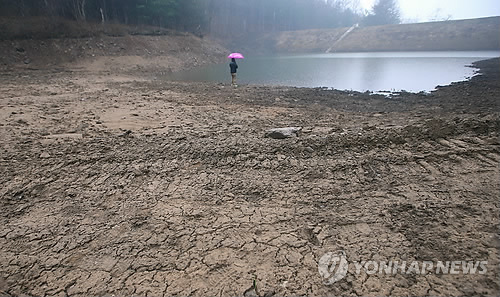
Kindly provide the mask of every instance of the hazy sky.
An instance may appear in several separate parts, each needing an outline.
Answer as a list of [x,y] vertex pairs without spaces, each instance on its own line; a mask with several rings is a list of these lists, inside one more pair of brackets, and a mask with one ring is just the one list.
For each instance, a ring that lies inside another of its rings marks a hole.
[[[448,15],[452,17],[449,19],[464,19],[494,16],[500,16],[500,0],[398,0],[401,11],[401,16],[403,21],[427,21],[448,19]],[[360,0],[361,6],[365,9],[369,9],[376,0]]]

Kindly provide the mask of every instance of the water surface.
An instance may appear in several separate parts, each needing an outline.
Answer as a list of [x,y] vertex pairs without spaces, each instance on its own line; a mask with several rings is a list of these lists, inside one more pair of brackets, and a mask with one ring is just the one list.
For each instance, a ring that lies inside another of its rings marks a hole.
[[[303,87],[328,87],[342,90],[367,91],[403,91],[416,92],[433,90],[439,85],[446,85],[455,82],[467,80],[475,74],[475,68],[468,67],[473,62],[489,58],[500,56],[500,51],[462,51],[460,52],[394,52],[372,53],[339,53],[254,57],[250,56],[243,60],[238,60],[238,83],[244,84],[279,85]],[[191,70],[172,74],[168,79],[187,81],[201,81],[231,83],[228,63],[207,66]]]

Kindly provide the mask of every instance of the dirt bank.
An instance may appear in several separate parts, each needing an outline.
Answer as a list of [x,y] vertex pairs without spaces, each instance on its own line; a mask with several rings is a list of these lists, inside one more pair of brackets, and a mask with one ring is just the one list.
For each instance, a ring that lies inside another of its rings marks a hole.
[[[56,67],[3,67],[0,78],[0,295],[69,296],[109,295],[163,296],[171,295],[268,296],[274,295],[429,296],[498,295],[499,198],[499,60],[480,63],[485,73],[468,82],[442,88],[430,95],[406,94],[392,98],[319,89],[251,86],[232,87],[221,84],[172,83],[158,79],[162,72],[140,58],[134,68],[98,69],[92,60]],[[357,274],[353,261],[488,261],[485,274],[402,273],[390,274]],[[325,253],[343,250],[350,264],[346,277],[329,286],[318,272],[318,262]],[[263,138],[266,129],[287,126],[303,126],[299,137],[282,140]],[[98,65],[117,65],[108,58]]]
[[6,71],[10,69],[31,70],[46,69],[60,71],[64,71],[68,68],[75,70],[104,73],[136,74],[141,73],[147,75],[158,74],[192,68],[203,65],[217,63],[224,59],[227,54],[227,50],[209,39],[201,39],[191,34],[166,31],[159,35],[138,35],[108,36],[104,35],[82,38],[23,39],[19,40],[0,40],[0,69]]

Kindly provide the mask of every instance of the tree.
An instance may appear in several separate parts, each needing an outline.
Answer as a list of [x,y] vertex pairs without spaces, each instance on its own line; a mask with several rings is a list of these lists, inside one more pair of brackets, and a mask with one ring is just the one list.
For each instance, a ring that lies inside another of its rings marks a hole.
[[86,0],[73,0],[70,2],[73,14],[73,17],[77,20],[85,21],[86,19]]
[[378,0],[378,2],[374,5],[372,13],[366,16],[363,23],[368,26],[384,25],[393,24],[397,24],[401,23],[400,14],[399,8],[395,0]]

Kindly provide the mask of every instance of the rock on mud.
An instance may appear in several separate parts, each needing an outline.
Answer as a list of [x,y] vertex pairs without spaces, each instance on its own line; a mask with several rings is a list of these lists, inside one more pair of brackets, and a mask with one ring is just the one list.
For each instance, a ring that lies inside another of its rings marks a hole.
[[49,153],[45,152],[44,152],[40,154],[40,158],[50,158],[51,156]]
[[277,139],[283,139],[293,137],[297,137],[299,132],[302,130],[302,127],[287,127],[283,128],[274,128],[267,131],[265,136],[270,138]]

